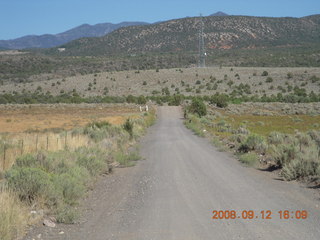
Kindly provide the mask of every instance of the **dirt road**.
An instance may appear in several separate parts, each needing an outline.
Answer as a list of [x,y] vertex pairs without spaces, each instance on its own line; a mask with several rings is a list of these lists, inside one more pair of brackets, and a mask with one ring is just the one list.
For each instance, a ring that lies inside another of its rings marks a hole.
[[[217,151],[207,140],[198,137],[184,127],[181,117],[180,109],[176,107],[161,107],[158,112],[159,117],[157,123],[151,128],[141,144],[141,153],[145,160],[140,161],[136,167],[124,169],[117,169],[115,174],[103,178],[93,192],[92,196],[84,201],[87,208],[81,223],[73,225],[59,225],[54,229],[44,227],[36,228],[31,232],[26,239],[37,238],[38,233],[41,239],[63,239],[76,240],[80,239],[101,240],[168,240],[255,239],[301,239],[305,240],[314,239],[320,239],[320,203],[318,191],[307,189],[296,183],[289,183],[274,179],[267,173],[241,166],[238,161],[227,154]],[[235,210],[240,217],[243,210],[254,210],[258,218],[251,219],[213,220],[212,210]],[[306,220],[299,220],[290,218],[286,220],[280,219],[279,210],[306,210],[310,214]],[[272,211],[271,219],[261,219],[261,210],[268,210]]]

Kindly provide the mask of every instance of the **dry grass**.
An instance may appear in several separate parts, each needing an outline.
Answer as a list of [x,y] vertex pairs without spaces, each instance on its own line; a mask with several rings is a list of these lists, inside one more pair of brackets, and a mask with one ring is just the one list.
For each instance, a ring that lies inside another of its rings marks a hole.
[[22,203],[20,201],[17,196],[13,192],[6,189],[0,189],[0,234],[1,240],[10,240],[19,238],[23,235],[28,224],[29,218],[29,214],[26,206]]
[[67,104],[57,104],[55,105],[22,105],[0,106],[0,132],[9,132],[7,133],[30,131],[39,131],[57,129],[69,130],[74,128],[83,126],[92,121],[107,121],[112,124],[119,125],[123,124],[127,117],[138,113],[139,108],[132,105],[125,106],[123,105],[95,104],[81,104],[77,105]]
[[90,140],[87,136],[68,131],[75,128],[83,126],[90,122],[97,121],[107,121],[112,124],[117,125],[122,125],[128,117],[135,119],[139,118],[140,113],[138,107],[127,105],[128,106],[118,105],[96,104],[88,105],[84,104],[76,105],[61,104],[63,105],[40,105],[30,106],[26,105],[8,106],[1,106],[0,125],[0,171],[8,169],[12,166],[18,156],[28,153],[33,153],[42,150],[55,152],[66,148],[73,149],[83,146],[87,146]]

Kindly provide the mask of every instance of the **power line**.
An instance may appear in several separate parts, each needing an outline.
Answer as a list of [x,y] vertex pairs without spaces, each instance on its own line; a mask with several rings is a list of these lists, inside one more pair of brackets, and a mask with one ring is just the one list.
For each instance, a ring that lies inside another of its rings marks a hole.
[[199,35],[199,46],[198,44],[199,56],[198,67],[204,67],[206,66],[205,61],[206,54],[205,50],[204,37],[204,24],[202,14],[200,14],[200,18]]

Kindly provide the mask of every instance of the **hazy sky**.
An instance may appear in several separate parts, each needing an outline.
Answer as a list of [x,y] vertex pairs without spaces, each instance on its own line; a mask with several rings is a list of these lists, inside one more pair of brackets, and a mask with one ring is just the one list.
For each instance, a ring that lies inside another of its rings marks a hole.
[[10,39],[33,34],[37,35],[46,33],[53,34],[61,32],[85,23],[94,24],[107,22],[118,23],[124,21],[138,21],[153,22],[189,16],[196,16],[200,14],[209,15],[218,11],[222,11],[232,15],[244,15],[259,16],[282,17],[288,16],[295,17],[300,17],[315,14],[320,14],[320,0],[0,0],[0,39]]

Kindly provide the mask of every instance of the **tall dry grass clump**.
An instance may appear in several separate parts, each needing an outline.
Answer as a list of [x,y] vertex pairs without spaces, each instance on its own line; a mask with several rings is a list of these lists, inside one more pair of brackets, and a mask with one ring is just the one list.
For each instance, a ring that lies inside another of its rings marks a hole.
[[10,240],[19,238],[23,235],[28,224],[28,211],[26,206],[22,203],[14,192],[9,190],[6,188],[0,188],[0,236],[1,240]]

